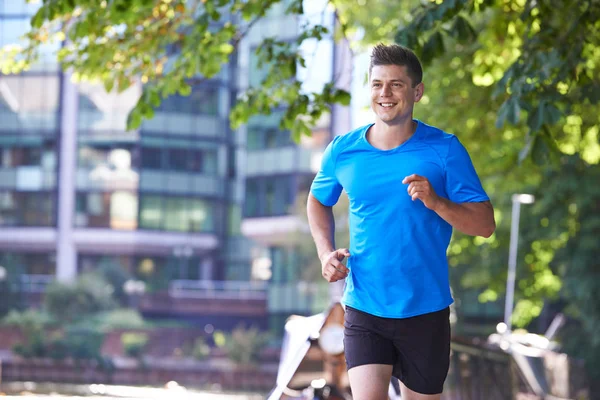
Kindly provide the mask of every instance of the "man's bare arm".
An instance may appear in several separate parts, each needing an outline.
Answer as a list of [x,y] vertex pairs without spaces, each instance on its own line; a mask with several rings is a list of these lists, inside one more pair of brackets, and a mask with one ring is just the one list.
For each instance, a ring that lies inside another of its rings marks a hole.
[[407,191],[412,200],[421,200],[426,207],[434,211],[442,218],[456,229],[466,234],[476,236],[490,237],[496,229],[493,207],[489,201],[468,203],[455,203],[436,194],[428,179],[425,177],[414,174],[404,178],[403,183],[408,184]]
[[318,255],[322,265],[322,274],[324,278],[330,282],[334,282],[338,280],[343,279],[347,276],[348,270],[341,262],[345,257],[349,257],[351,253],[346,249],[335,249],[335,241],[334,237],[335,229],[335,224],[332,207],[329,207],[322,204],[310,193],[307,202],[307,213],[310,230],[316,246]]
[[335,250],[335,241],[334,236],[335,228],[335,224],[332,207],[325,206],[318,201],[312,194],[309,194],[307,202],[307,212],[308,220],[312,236],[316,246],[318,255],[320,260],[325,253],[329,253]]
[[442,218],[459,231],[466,234],[476,236],[482,236],[487,238],[491,236],[495,230],[496,226],[494,216],[493,206],[490,201],[471,203],[462,203],[458,204],[444,198],[440,197],[437,205],[433,210]]

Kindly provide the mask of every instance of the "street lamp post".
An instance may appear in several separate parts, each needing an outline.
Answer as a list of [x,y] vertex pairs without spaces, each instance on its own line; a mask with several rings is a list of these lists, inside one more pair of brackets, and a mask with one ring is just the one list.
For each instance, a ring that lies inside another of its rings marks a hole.
[[520,207],[521,204],[532,204],[535,200],[534,196],[529,194],[514,194],[512,197],[512,214],[510,239],[509,258],[505,305],[504,322],[506,326],[506,333],[510,332],[512,327],[511,323],[514,301],[514,297],[516,270],[518,246]]

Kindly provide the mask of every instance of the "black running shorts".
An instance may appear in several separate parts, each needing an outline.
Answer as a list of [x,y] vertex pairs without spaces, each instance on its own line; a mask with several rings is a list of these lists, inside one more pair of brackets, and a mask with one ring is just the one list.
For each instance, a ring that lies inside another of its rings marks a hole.
[[346,306],[344,328],[344,344],[347,369],[362,365],[371,364],[382,364],[393,365],[393,375],[402,381],[409,389],[422,394],[438,394],[443,391],[443,387],[449,368],[450,346],[450,336],[449,307],[439,311],[408,318],[382,318]]

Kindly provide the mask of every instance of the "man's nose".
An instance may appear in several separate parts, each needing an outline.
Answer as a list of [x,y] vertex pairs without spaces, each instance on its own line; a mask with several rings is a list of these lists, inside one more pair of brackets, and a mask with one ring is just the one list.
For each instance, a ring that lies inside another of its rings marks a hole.
[[391,95],[391,87],[388,85],[384,84],[381,89],[380,94],[382,97]]

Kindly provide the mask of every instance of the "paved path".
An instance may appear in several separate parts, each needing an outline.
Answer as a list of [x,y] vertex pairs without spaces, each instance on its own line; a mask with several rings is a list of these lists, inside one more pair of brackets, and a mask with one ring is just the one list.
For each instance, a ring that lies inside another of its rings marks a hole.
[[[7,395],[0,393],[1,399],[28,400],[54,399],[65,400],[132,400],[172,400],[175,398],[179,400],[260,400],[264,399],[264,395],[256,394],[232,394],[224,393],[192,391],[175,384],[167,388],[159,388],[137,387],[121,386],[89,385],[89,390],[85,390],[90,395],[67,395],[49,391],[45,394],[32,393],[25,388],[17,393],[11,393]],[[77,385],[80,389],[85,385]]]

